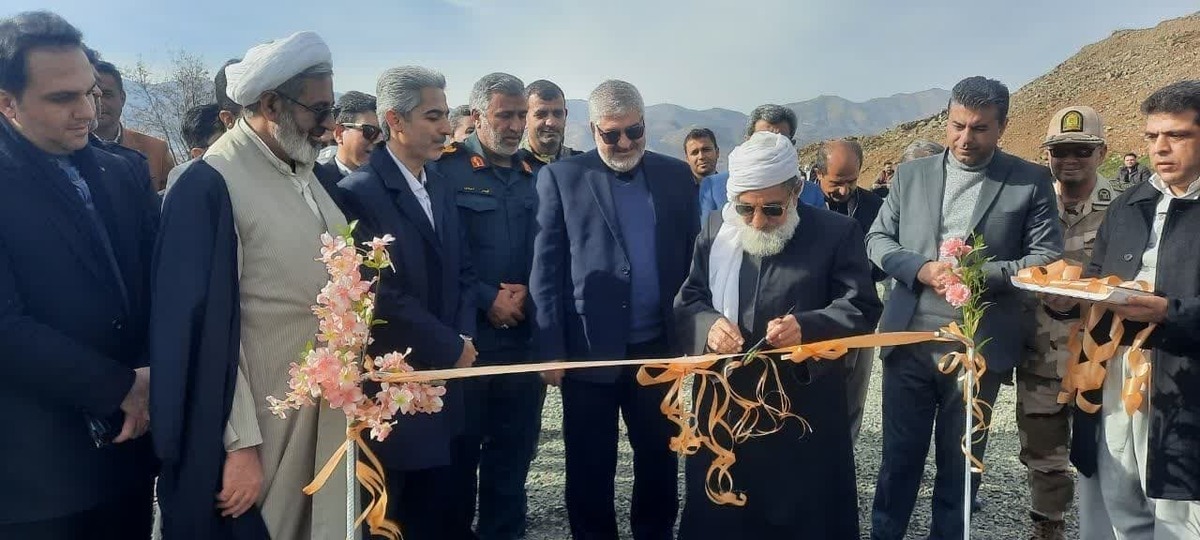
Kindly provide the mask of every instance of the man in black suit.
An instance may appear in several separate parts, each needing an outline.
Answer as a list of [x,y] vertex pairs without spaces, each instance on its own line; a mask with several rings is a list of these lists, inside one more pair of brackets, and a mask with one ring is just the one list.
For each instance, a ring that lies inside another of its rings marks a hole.
[[314,171],[321,183],[335,183],[348,175],[367,162],[376,142],[380,139],[382,132],[376,110],[376,97],[357,91],[350,91],[340,97],[335,108],[335,122],[333,134],[337,145],[337,153],[332,159],[315,167]]
[[[644,102],[634,85],[611,79],[600,84],[589,97],[589,116],[597,150],[551,163],[540,170],[537,183],[539,203],[530,293],[536,307],[535,346],[543,360],[586,360],[663,357],[679,351],[672,322],[672,300],[689,271],[697,228],[698,204],[689,167],[680,160],[645,151]],[[547,381],[562,388],[563,429],[566,457],[566,503],[573,538],[617,538],[614,493],[617,456],[618,414],[623,415],[635,455],[632,529],[635,540],[671,539],[677,510],[676,457],[667,446],[674,429],[658,410],[665,388],[638,386],[635,367],[580,370],[546,372]]]
[[149,372],[145,366],[150,257],[157,225],[157,202],[151,188],[126,160],[89,145],[89,125],[96,119],[96,78],[83,49],[80,32],[59,16],[46,12],[29,12],[0,21],[0,177],[6,193],[0,200],[0,364],[4,371],[0,387],[0,482],[7,494],[0,505],[0,539],[149,538],[151,524],[152,484],[156,466],[146,433]]
[[[821,143],[812,170],[824,196],[828,209],[855,219],[859,224],[862,231],[869,231],[884,201],[877,193],[858,187],[863,158],[862,146],[855,140],[832,140]],[[847,372],[847,392],[852,441],[857,442],[875,351],[873,347],[851,350],[844,359]],[[878,282],[888,277],[878,267],[871,265],[872,280]]]
[[[469,288],[475,283],[449,182],[426,164],[442,155],[443,142],[450,133],[443,75],[425,68],[406,66],[387,70],[380,76],[377,89],[379,115],[388,128],[387,142],[371,154],[368,162],[340,182],[348,211],[360,219],[354,235],[361,241],[391,233],[396,239],[390,249],[395,269],[382,274],[375,315],[388,322],[374,331],[370,354],[412,348],[408,360],[417,370],[470,366],[477,355],[471,339],[475,328],[475,305]],[[464,428],[462,384],[450,382],[441,413],[400,417],[395,428],[398,435],[373,445],[386,470],[389,496],[388,518],[399,521],[408,540],[455,540],[472,536],[447,510],[462,496],[461,475],[451,459],[453,444]]]

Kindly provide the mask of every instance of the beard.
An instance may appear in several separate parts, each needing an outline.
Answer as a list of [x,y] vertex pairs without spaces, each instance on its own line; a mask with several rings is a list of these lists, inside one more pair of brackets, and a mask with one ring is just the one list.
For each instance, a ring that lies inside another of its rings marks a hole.
[[285,108],[280,112],[277,122],[271,126],[271,134],[276,139],[287,156],[298,164],[303,166],[312,165],[316,160],[321,148],[319,143],[311,139],[308,132],[300,129],[294,117],[290,108]]
[[481,119],[480,126],[477,133],[481,143],[490,150],[502,156],[510,157],[516,153],[520,146],[520,142],[519,138],[514,142],[505,141],[502,133],[494,128],[490,124],[485,116]]
[[622,173],[628,172],[634,169],[641,161],[645,151],[645,147],[641,146],[633,151],[621,156],[614,155],[612,150],[606,145],[602,145],[598,149],[599,156],[607,166],[617,172]]
[[544,147],[551,149],[557,149],[562,145],[564,138],[564,133],[553,129],[540,129],[536,131],[535,136],[539,144]]
[[746,223],[745,219],[733,212],[731,205],[727,205],[723,215],[726,223],[736,227],[738,234],[738,239],[744,251],[752,256],[767,257],[780,254],[792,238],[798,227],[799,221],[798,209],[794,204],[785,211],[786,219],[784,223],[771,230],[765,231],[758,230]]

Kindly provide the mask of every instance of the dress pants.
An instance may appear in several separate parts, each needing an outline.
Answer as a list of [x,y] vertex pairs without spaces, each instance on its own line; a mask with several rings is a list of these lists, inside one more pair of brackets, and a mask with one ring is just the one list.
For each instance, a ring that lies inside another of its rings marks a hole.
[[856,445],[861,428],[863,415],[876,349],[872,348],[862,348],[849,351],[842,359],[846,364],[847,372],[846,383],[847,387],[848,411],[850,419],[850,430],[852,445]]
[[[935,365],[942,351],[938,346],[928,347],[896,347],[883,361],[883,456],[875,493],[872,516],[872,540],[900,540],[905,536],[920,486],[932,434],[934,439],[936,471],[933,494],[930,539],[961,539],[963,530],[963,480],[965,468],[961,442],[965,418],[962,391],[957,374],[942,374]],[[987,422],[1003,376],[989,370],[980,381],[977,397],[989,405],[984,409]],[[982,461],[987,439],[983,437],[972,443],[973,456]],[[977,490],[979,481],[976,477],[971,490]]]
[[[455,514],[447,510],[452,507],[456,491],[459,487],[455,464],[434,468],[410,471],[386,470],[386,481],[388,492],[387,518],[399,524],[405,540],[467,540],[471,538],[469,529],[456,528]],[[381,540],[385,537],[372,535],[363,524],[364,538]]]
[[[478,499],[478,517],[477,536],[483,540],[515,540],[524,534],[527,509],[526,479],[536,450],[541,424],[541,409],[545,393],[545,385],[537,372],[482,377],[465,380],[466,428],[461,440],[459,473],[466,475],[461,482],[466,487],[457,493],[460,525],[457,529],[470,528],[475,516],[476,495]],[[520,363],[528,361],[529,353],[525,350],[484,352],[480,354],[480,365]]]
[[1149,498],[1145,493],[1150,417],[1147,410],[1152,400],[1146,399],[1139,410],[1130,415],[1125,412],[1121,396],[1121,387],[1127,376],[1125,356],[1128,348],[1122,347],[1114,359],[1109,361],[1103,388],[1102,419],[1099,425],[1099,441],[1095,481],[1099,486],[1104,508],[1111,522],[1116,540],[1192,540],[1200,538],[1200,502],[1157,499]]
[[[615,383],[597,383],[564,378],[561,389],[563,405],[563,430],[566,464],[566,502],[572,538],[576,540],[617,540],[618,534],[614,504],[618,435],[618,415],[623,416],[633,454],[634,481],[630,513],[631,528],[634,540],[671,540],[678,510],[677,477],[678,459],[668,446],[676,428],[660,412],[659,407],[667,389],[664,385],[644,387],[636,382],[637,367],[623,367]],[[668,353],[665,341],[656,341],[627,347],[629,358],[654,358]]]
[[107,501],[96,507],[79,513],[52,519],[26,523],[0,524],[0,539],[27,540],[107,540],[150,539],[153,517],[153,504],[152,487],[148,482],[145,489],[113,501]]

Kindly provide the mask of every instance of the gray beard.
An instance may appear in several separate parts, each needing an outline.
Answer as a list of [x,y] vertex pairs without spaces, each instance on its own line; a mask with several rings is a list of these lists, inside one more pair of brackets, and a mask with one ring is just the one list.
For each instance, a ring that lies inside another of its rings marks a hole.
[[280,114],[277,122],[271,126],[271,132],[287,156],[300,166],[311,166],[316,160],[321,149],[309,139],[307,132],[300,130],[289,108],[285,108]]
[[765,257],[776,255],[782,252],[794,235],[799,223],[798,210],[794,204],[787,210],[785,222],[771,231],[760,231],[747,224],[743,218],[734,214],[731,220],[727,218],[726,222],[736,227],[738,231],[738,239],[744,251],[752,256]]
[[598,153],[604,163],[610,168],[617,172],[622,173],[628,172],[634,169],[641,161],[645,151],[644,148],[642,150],[633,155],[628,158],[616,158],[604,149],[600,149]]

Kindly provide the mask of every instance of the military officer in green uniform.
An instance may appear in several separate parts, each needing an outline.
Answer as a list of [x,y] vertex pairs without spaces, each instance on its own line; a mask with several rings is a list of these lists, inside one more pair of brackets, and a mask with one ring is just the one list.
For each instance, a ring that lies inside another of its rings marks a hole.
[[[1027,354],[1017,366],[1017,417],[1021,448],[1020,459],[1027,466],[1032,505],[1033,539],[1064,539],[1064,517],[1073,500],[1074,482],[1069,466],[1070,412],[1067,405],[1059,404],[1057,399],[1068,356],[1067,345],[1069,330],[1077,320],[1077,313],[1059,312],[1051,299],[1045,305],[1032,299],[1030,309],[1035,313],[1037,328]],[[1051,120],[1044,144],[1055,181],[1060,223],[1064,232],[1064,259],[1075,265],[1085,265],[1090,259],[1096,235],[1110,201],[1118,194],[1109,180],[1100,176],[1096,170],[1104,161],[1107,150],[1102,119],[1094,109],[1084,106],[1074,106],[1060,110]]]
[[528,117],[526,138],[522,141],[520,155],[522,160],[532,168],[535,173],[544,165],[562,158],[582,153],[565,145],[565,129],[568,112],[564,93],[559,86],[549,80],[538,80],[529,84],[525,90],[528,109]]
[[[537,201],[533,168],[517,154],[526,127],[527,104],[523,84],[518,78],[504,73],[487,74],[475,84],[470,95],[471,118],[476,130],[464,141],[446,147],[442,156],[432,167],[454,187],[457,207],[477,280],[470,286],[477,307],[478,327],[474,344],[480,353],[475,365],[522,363],[530,360],[530,313],[527,288],[531,267]],[[537,373],[494,376],[466,380],[466,428],[455,461],[462,464],[463,484],[478,489],[478,535],[485,539],[518,539],[525,527],[526,505],[525,482],[540,430],[540,410],[545,388]],[[476,489],[464,490],[458,505],[450,511],[469,528],[475,513]]]

